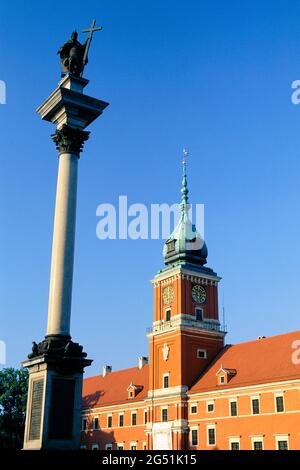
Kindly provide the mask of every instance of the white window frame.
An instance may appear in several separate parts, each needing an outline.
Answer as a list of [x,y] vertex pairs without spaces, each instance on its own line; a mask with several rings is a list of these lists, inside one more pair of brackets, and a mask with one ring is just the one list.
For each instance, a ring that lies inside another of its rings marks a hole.
[[286,435],[275,435],[276,449],[276,450],[280,450],[278,449],[278,445],[279,441],[286,441],[287,443],[287,449],[288,451],[290,447],[289,446],[289,435],[285,434]]
[[[255,416],[259,416],[261,413],[261,409],[260,396],[252,396],[250,397],[251,403],[251,415]],[[253,409],[253,402],[254,400],[258,400],[259,404],[259,412],[258,414],[254,414]]]
[[[131,426],[137,426],[137,417],[138,419],[137,411],[132,411],[131,414]],[[134,413],[136,416],[136,424],[133,424],[133,417]]]
[[[162,379],[162,387],[163,389],[167,389],[170,388],[170,373],[168,372],[169,373],[164,373]],[[166,387],[165,388],[164,383],[166,376],[168,379],[168,387]]]
[[[171,308],[166,308],[165,310],[165,314],[164,318],[165,322],[169,323],[171,320],[171,316],[172,312]],[[167,312],[171,313],[170,314],[170,320],[167,320]]]
[[[113,443],[106,443],[105,446],[105,450],[112,450],[113,448]],[[109,448],[111,449],[108,449]]]
[[[236,398],[230,398],[229,401],[229,416],[235,418],[238,416],[238,399]],[[237,414],[236,415],[232,415],[231,412],[231,403],[236,403]]]
[[[87,417],[82,417],[81,424],[81,431],[85,432],[86,431],[88,430],[87,421]],[[85,422],[85,429],[83,423]]]
[[[124,427],[124,416],[124,412],[119,412],[118,415],[118,427],[120,427],[120,428]],[[123,424],[121,427],[120,424],[120,417],[123,416]]]
[[[196,402],[194,402],[190,404],[190,414],[193,414],[194,415],[198,413],[198,403]],[[196,407],[196,411],[194,413],[192,410],[193,407]]]
[[[214,413],[215,411],[215,401],[213,400],[209,400],[211,401],[207,401],[206,404],[206,409],[207,413]],[[208,406],[210,405],[213,405],[213,410],[211,411],[208,410]]]
[[[203,323],[204,319],[204,309],[201,307],[195,307],[195,315],[196,321],[202,321]],[[202,320],[197,320],[197,310],[200,310],[201,312],[201,314]]]
[[[207,350],[205,349],[197,349],[197,358],[200,359],[207,359]],[[200,353],[203,353],[203,356],[200,356]]]
[[[169,416],[168,407],[167,405],[165,406],[161,406],[161,422],[167,422],[169,421]],[[167,411],[167,417],[168,419],[165,421],[163,421],[163,411]]]
[[221,375],[219,377],[218,383],[219,381],[219,385],[224,385],[226,382],[226,378],[225,374]]
[[240,439],[239,435],[238,437],[230,437],[229,440],[229,450],[232,450],[231,447],[232,444],[237,443],[238,443],[239,447],[239,450],[241,450]]
[[[206,427],[207,441],[207,445],[208,447],[212,447],[216,446],[217,440],[216,425],[207,425]],[[214,429],[215,442],[214,444],[210,444],[209,441],[209,431],[210,429]]]
[[[94,416],[93,419],[93,430],[97,430],[96,431],[100,429],[100,421],[99,416]],[[96,418],[98,421],[98,427],[95,427],[95,422]]]
[[97,444],[92,444],[92,450],[99,450],[99,445]]
[[133,441],[131,442],[130,443],[130,450],[132,450],[132,447],[135,446],[137,451],[137,441]]
[[[198,426],[193,426],[191,427],[190,428],[190,447],[198,447],[199,445],[199,430]],[[197,431],[197,444],[193,444],[192,439],[192,431]]]
[[[117,442],[116,447],[117,445],[117,450],[124,450],[124,442]],[[122,449],[119,449],[119,447],[122,447]]]
[[[107,420],[106,425],[107,423],[107,428],[110,429],[113,427],[113,416],[111,413],[107,415]],[[111,418],[111,426],[108,426],[109,418]]]
[[251,439],[252,450],[256,450],[254,448],[254,443],[257,442],[261,442],[262,444],[262,450],[264,450],[264,437],[262,436],[252,436]]
[[[282,392],[280,393],[275,393],[274,396],[274,409],[276,414],[281,414],[285,412],[285,400],[284,393]],[[283,411],[277,411],[277,403],[276,398],[280,398],[278,397],[282,397],[283,401]]]

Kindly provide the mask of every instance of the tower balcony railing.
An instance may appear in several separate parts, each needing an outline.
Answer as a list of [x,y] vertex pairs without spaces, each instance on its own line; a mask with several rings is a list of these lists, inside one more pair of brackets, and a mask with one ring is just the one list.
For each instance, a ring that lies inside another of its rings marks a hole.
[[180,326],[196,328],[196,329],[210,331],[215,331],[225,333],[227,333],[227,326],[216,321],[210,321],[208,320],[206,321],[190,320],[184,319],[186,320],[162,321],[156,324],[151,327],[147,328],[147,333],[151,333],[156,332],[163,331]]

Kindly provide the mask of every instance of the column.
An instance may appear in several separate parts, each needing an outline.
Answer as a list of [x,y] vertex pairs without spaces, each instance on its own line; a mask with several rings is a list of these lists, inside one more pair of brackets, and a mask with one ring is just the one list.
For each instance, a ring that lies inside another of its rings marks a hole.
[[60,335],[70,337],[70,325],[72,290],[75,235],[76,217],[77,181],[78,163],[79,155],[84,143],[88,138],[89,132],[71,128],[71,127],[64,124],[62,128],[57,130],[52,136],[53,141],[55,142],[59,153],[59,163],[56,198],[52,252],[50,282],[48,316],[47,336]]

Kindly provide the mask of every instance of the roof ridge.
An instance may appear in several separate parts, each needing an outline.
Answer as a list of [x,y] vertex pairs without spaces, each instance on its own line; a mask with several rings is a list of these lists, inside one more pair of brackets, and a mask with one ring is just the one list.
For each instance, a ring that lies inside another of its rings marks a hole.
[[263,337],[259,337],[255,339],[251,340],[243,341],[229,346],[235,347],[241,345],[243,345],[249,343],[254,343],[261,342],[269,340],[280,337],[291,335],[299,332],[300,334],[300,330],[296,330],[285,333],[282,333],[280,334]]

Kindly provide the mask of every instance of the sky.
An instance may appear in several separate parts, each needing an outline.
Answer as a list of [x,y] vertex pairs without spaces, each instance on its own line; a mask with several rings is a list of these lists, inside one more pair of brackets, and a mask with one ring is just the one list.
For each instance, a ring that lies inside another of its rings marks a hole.
[[153,290],[150,281],[163,265],[163,240],[99,240],[96,235],[98,205],[104,203],[117,204],[120,195],[127,195],[129,204],[177,203],[180,199],[182,147],[187,146],[190,153],[187,171],[191,202],[205,204],[205,236],[209,252],[208,263],[222,278],[219,291],[221,312],[224,304],[228,332],[226,341],[231,344],[299,329],[299,276],[300,248],[299,240],[300,154],[300,107],[291,103],[292,82],[300,78],[300,1],[236,0],[178,0],[50,1],[6,1],[1,4],[0,27],[0,79],[6,83],[6,105],[0,105],[1,142],[0,199],[1,221],[0,248],[0,339],[6,343],[6,366],[18,367],[31,350],[31,341],[42,341],[46,328],[53,221],[58,158],[51,136],[53,125],[42,121],[35,110],[54,90],[60,78],[58,50],[73,30],[87,28],[94,17],[103,28],[94,38],[84,76],[90,80],[85,93],[111,103],[101,117],[90,126],[91,135],[80,158],[71,332],[73,340],[82,343],[94,364],[85,372],[87,376],[100,373],[103,364],[112,365],[113,370],[136,365],[138,356],[149,354],[146,328],[151,326],[153,317]]

